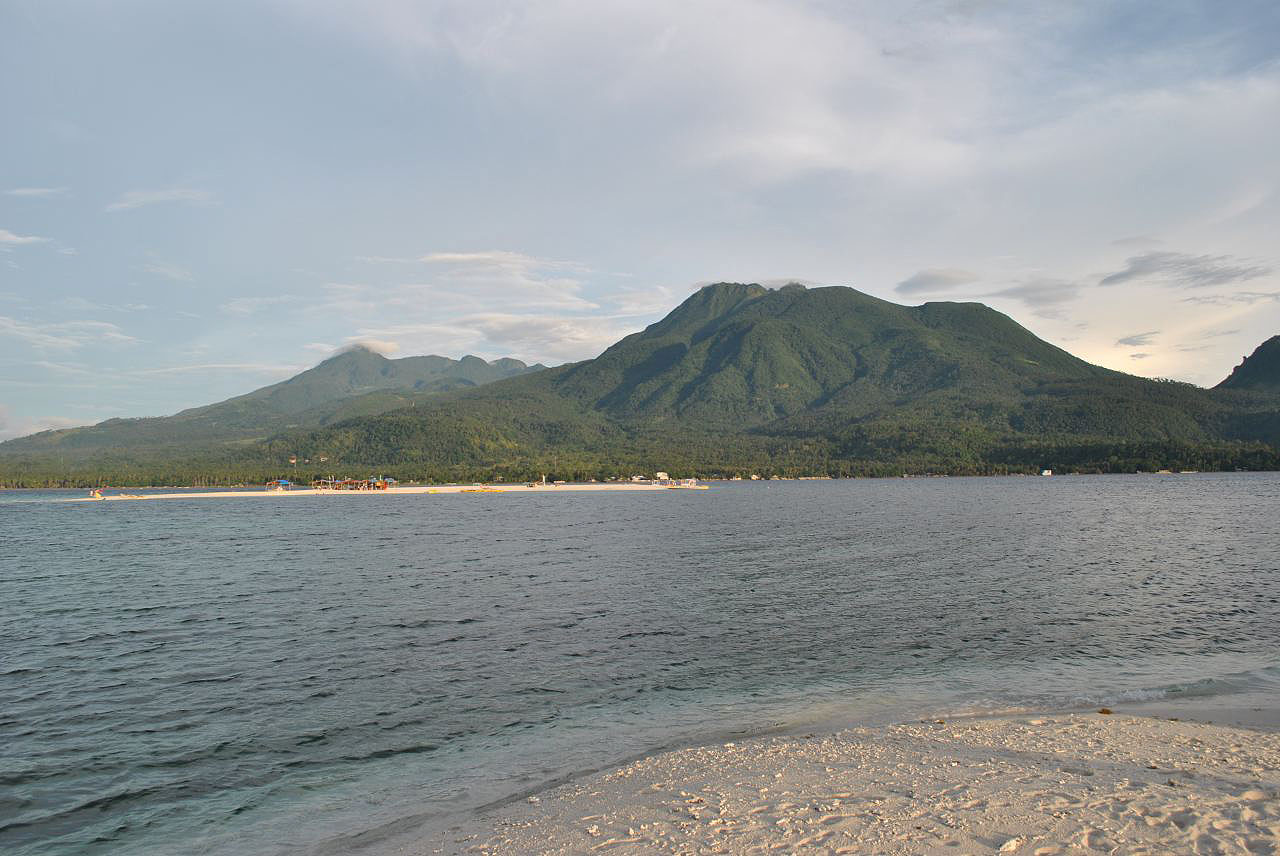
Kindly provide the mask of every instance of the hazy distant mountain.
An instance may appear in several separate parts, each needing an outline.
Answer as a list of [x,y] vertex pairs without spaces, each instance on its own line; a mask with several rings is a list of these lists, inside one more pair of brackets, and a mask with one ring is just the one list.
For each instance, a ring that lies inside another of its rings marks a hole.
[[1280,392],[1280,335],[1272,337],[1257,347],[1253,353],[1234,369],[1230,376],[1220,383],[1217,388],[1224,389],[1244,389]]
[[336,419],[370,415],[405,406],[425,395],[477,386],[543,368],[512,359],[498,359],[491,363],[472,355],[455,360],[439,356],[418,356],[392,360],[358,346],[338,354],[289,379],[219,403],[189,409],[167,417],[108,420],[93,426],[48,431],[0,444],[0,454],[43,452],[73,453],[78,450],[206,445],[263,438],[287,429],[321,426]]

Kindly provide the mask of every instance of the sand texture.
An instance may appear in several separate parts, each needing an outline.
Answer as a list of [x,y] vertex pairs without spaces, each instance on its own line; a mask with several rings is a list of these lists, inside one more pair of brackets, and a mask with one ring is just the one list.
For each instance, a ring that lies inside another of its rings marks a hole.
[[1280,845],[1280,734],[1161,719],[1090,713],[957,720],[849,730],[826,736],[755,739],[659,754],[546,791],[480,820],[479,831],[456,831],[447,843],[424,847],[416,852],[522,853],[735,853],[1035,854],[1118,853],[1270,854]]

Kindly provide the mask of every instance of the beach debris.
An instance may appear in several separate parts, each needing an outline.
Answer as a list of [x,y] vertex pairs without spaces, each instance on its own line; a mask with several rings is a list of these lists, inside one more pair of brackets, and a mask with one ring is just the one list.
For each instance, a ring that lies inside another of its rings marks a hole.
[[1114,713],[1110,708],[1103,707],[1098,710],[1098,713],[1100,714],[1109,715]]

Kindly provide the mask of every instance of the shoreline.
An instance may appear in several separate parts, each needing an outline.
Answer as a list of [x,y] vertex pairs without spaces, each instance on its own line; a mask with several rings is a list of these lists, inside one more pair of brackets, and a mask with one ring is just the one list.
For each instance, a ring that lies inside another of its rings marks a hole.
[[[734,740],[661,749],[592,771],[569,775],[475,809],[467,821],[427,836],[395,835],[395,847],[379,851],[407,856],[456,853],[756,853],[801,850],[826,853],[1012,853],[1046,855],[1086,852],[1162,852],[1271,853],[1280,837],[1280,714],[1274,705],[1211,703],[1202,699],[1126,704],[1123,710],[984,713],[808,733],[759,734]],[[1226,713],[1234,725],[1206,719]]]
[[342,490],[311,488],[302,488],[287,490],[231,490],[172,493],[126,493],[98,496],[72,497],[60,501],[69,502],[133,501],[191,499],[315,497],[320,496],[373,496],[471,493],[504,493],[519,494],[600,491],[626,492],[680,490],[708,490],[708,486],[699,484],[604,483],[566,483],[560,484],[493,484],[399,486],[375,490]]
[[[1238,475],[1275,475],[1279,470],[1241,470],[1237,469],[1157,472],[1084,472],[1060,471],[1048,477],[1035,473],[993,473],[865,475],[843,476],[793,476],[760,478],[698,477],[698,489],[707,489],[709,485],[734,483],[765,485],[777,482],[880,482],[986,479],[1064,479],[1088,477],[1205,476]],[[79,492],[93,489],[91,483],[75,487],[57,486],[17,486],[0,484],[0,493],[61,492]],[[524,487],[522,482],[480,484],[408,485],[393,490],[428,488],[439,491],[443,489],[468,489],[482,486],[506,490]],[[577,489],[634,489],[645,486],[627,482],[568,482],[554,487]],[[196,486],[148,484],[144,485],[123,485],[109,489],[139,491],[197,491]],[[200,496],[223,496],[229,493],[255,494],[265,492],[258,488],[249,489],[242,485],[204,488]],[[310,488],[299,488],[289,493],[314,490]],[[370,491],[323,491],[362,493]],[[191,496],[196,494],[184,493],[173,496]]]

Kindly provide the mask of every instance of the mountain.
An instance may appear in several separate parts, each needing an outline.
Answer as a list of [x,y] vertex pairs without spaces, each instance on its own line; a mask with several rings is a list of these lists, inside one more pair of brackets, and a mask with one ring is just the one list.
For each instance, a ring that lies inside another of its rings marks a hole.
[[0,444],[0,455],[47,452],[67,454],[100,450],[146,449],[219,445],[260,439],[285,430],[320,426],[339,419],[371,415],[408,405],[422,396],[476,386],[544,368],[505,358],[489,362],[471,355],[455,360],[439,356],[418,356],[391,360],[360,346],[340,353],[287,380],[214,404],[189,409],[167,417],[108,420],[93,426],[48,431]]
[[[614,477],[655,470],[701,476],[757,473],[778,475],[1026,472],[1039,470],[1280,469],[1280,395],[1260,387],[1204,389],[1183,383],[1148,380],[1092,365],[1038,338],[1010,318],[979,303],[939,302],[905,307],[843,287],[768,289],[756,284],[722,283],[701,288],[660,321],[619,341],[595,359],[534,372],[509,365],[513,375],[476,386],[490,375],[462,377],[462,365],[426,378],[408,371],[430,395],[409,391],[392,363],[365,352],[334,359],[292,380],[228,402],[170,417],[170,436],[216,421],[220,432],[237,419],[252,423],[255,433],[181,460],[155,451],[111,458],[113,484],[167,479],[254,480],[283,471],[290,459],[325,461],[324,472],[375,469],[404,478],[447,480]],[[0,458],[0,478],[12,483],[86,482],[109,471],[98,461],[70,463],[43,453]],[[124,432],[150,420],[129,420],[112,429]],[[358,394],[384,382],[399,386]]]
[[660,322],[617,343],[598,358],[574,367],[559,386],[560,392],[622,420],[697,422],[704,425],[755,426],[803,413],[827,411],[858,417],[887,406],[899,406],[938,389],[961,388],[978,395],[991,388],[1020,389],[1039,380],[1089,380],[1115,376],[1040,340],[1007,317],[980,304],[930,303],[915,307],[900,306],[844,287],[809,289],[796,285],[772,291],[751,285],[725,284],[701,289]]
[[1041,464],[1099,469],[1254,467],[1280,461],[1280,398],[1141,378],[1095,366],[1041,340],[1009,318],[981,304],[941,302],[905,307],[846,288],[765,287],[725,282],[699,290],[664,319],[616,343],[595,359],[440,397],[417,407],[274,438],[264,449],[269,459],[291,450],[447,477],[478,473],[522,477],[546,467],[581,475],[621,475],[629,469],[680,469],[709,475],[755,468],[793,473],[925,471],[978,472],[1038,469]]
[[1217,389],[1242,389],[1280,392],[1280,335],[1272,337],[1263,343],[1237,367],[1232,371],[1231,375],[1218,385]]

